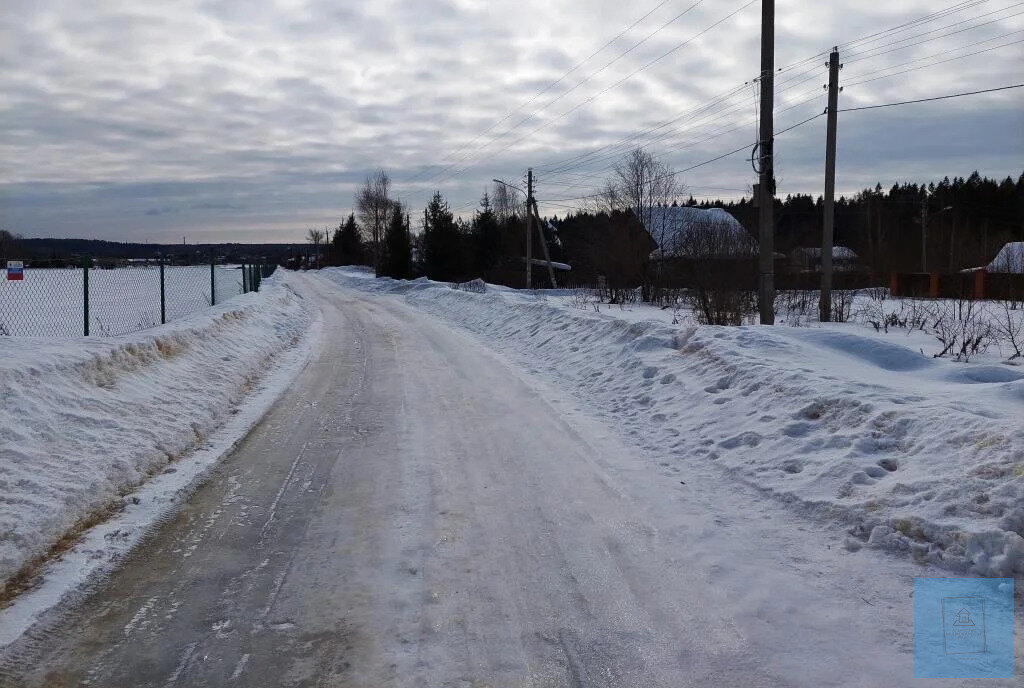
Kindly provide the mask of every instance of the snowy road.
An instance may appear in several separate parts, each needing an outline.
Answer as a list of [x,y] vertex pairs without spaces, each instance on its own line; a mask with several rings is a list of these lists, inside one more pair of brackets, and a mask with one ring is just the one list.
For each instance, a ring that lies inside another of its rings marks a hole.
[[318,277],[295,275],[294,286],[324,309],[324,348],[262,422],[173,520],[135,554],[107,584],[50,629],[39,629],[2,658],[1,685],[186,686],[669,686],[912,685],[912,577],[920,568],[880,553],[841,553],[835,533],[815,532],[792,514],[739,486],[722,484],[706,466],[682,472],[640,455],[579,409],[573,399],[513,368],[472,339],[390,298],[340,290]]

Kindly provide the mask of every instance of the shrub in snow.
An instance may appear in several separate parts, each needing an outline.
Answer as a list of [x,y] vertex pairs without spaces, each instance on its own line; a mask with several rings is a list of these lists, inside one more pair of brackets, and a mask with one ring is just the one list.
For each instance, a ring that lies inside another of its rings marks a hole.
[[968,361],[974,355],[985,350],[991,342],[992,327],[987,316],[978,302],[968,299],[938,301],[933,312],[933,326],[935,336],[942,345],[942,349],[934,357],[952,356],[958,361]]
[[853,305],[859,292],[858,290],[832,290],[832,322],[849,322]]
[[487,293],[486,283],[481,278],[477,278],[468,282],[456,283],[452,283],[451,287],[459,290],[474,293]]
[[1016,302],[1005,300],[1000,302],[995,317],[992,322],[992,329],[999,341],[1008,345],[1013,351],[1010,360],[1022,357],[1022,348],[1024,348],[1024,309],[1018,307]]
[[754,315],[757,311],[757,297],[755,292],[728,288],[706,287],[687,290],[685,299],[692,310],[698,323],[706,325],[730,325],[735,326],[752,323]]

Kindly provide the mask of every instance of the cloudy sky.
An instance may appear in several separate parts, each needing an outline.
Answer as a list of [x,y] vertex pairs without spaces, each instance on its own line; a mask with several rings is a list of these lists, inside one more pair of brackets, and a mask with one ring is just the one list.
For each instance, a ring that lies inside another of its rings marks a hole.
[[[748,83],[759,71],[760,2],[744,0],[650,0],[640,3],[605,0],[210,0],[114,1],[2,0],[0,39],[0,225],[26,236],[70,236],[138,241],[300,241],[307,227],[334,224],[351,209],[355,187],[376,167],[390,170],[397,194],[417,213],[434,187],[467,213],[493,177],[520,180],[528,166],[536,167],[542,212],[560,213],[591,192],[628,144],[646,144],[680,171],[755,141],[755,87]],[[1024,3],[1015,0],[932,3],[919,0],[882,2],[777,0],[777,133],[824,110],[827,49],[839,43],[843,62],[841,107],[852,107],[997,87],[1024,81]],[[994,177],[1024,172],[1024,88],[936,102],[840,114],[838,188],[848,193],[867,185],[968,174],[975,169]],[[820,117],[777,137],[779,191],[821,193],[825,119]],[[679,175],[695,196],[739,197],[755,179],[749,160],[741,152]],[[923,22],[914,21],[948,8],[953,10]]]

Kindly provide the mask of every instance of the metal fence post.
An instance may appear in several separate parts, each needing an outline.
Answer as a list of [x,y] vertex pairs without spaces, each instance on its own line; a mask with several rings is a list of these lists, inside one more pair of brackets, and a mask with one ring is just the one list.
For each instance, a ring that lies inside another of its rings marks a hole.
[[82,258],[83,282],[83,322],[84,336],[88,337],[90,332],[89,327],[89,270],[91,259],[87,256]]
[[215,259],[211,253],[210,264],[210,275],[211,297],[211,306],[217,305],[216,304],[215,277]]
[[247,265],[243,262],[241,265],[242,290],[243,294],[249,293],[248,284]]
[[166,323],[166,301],[165,278],[165,262],[162,255],[159,259],[160,296],[161,325]]

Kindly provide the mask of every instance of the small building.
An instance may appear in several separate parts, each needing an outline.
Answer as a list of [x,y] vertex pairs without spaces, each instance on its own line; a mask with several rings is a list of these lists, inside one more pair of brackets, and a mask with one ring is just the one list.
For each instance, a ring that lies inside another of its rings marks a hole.
[[737,219],[725,210],[718,208],[705,209],[689,206],[664,206],[651,209],[644,224],[657,246],[649,256],[653,260],[672,258],[746,258],[756,255],[757,243]]
[[[790,267],[793,272],[821,272],[823,249],[819,247],[801,247],[791,251],[789,257]],[[833,271],[856,271],[859,267],[857,254],[850,248],[838,245],[833,247],[832,255]]]
[[1004,245],[995,258],[985,269],[991,273],[1003,273],[1024,274],[1024,242],[1012,242]]
[[648,257],[648,274],[653,283],[662,288],[731,289],[747,290],[756,289],[758,244],[753,237],[734,216],[720,208],[703,209],[690,206],[655,207],[648,216],[647,229],[656,245]]

